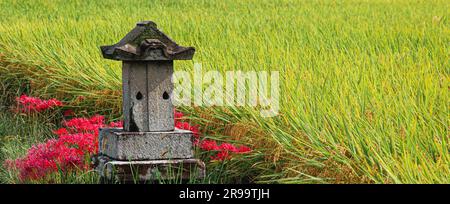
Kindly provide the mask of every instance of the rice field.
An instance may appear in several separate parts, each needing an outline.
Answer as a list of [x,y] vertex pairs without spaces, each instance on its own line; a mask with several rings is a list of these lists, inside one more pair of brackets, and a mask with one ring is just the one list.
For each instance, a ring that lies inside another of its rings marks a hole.
[[[321,0],[315,1],[275,0],[271,1],[259,0],[138,1],[81,1],[48,0],[32,1],[0,0],[0,91],[5,96],[14,96],[23,90],[41,97],[62,99],[75,110],[88,114],[101,113],[117,119],[121,113],[121,63],[102,58],[99,46],[117,43],[138,21],[149,20],[156,22],[161,30],[181,45],[196,47],[193,61],[175,61],[175,69],[191,71],[194,63],[201,63],[204,70],[215,70],[223,73],[230,70],[257,71],[280,71],[280,115],[270,118],[262,118],[257,107],[177,107],[190,116],[190,120],[201,125],[204,135],[219,140],[233,140],[256,149],[247,160],[252,163],[242,167],[238,161],[229,165],[228,175],[248,175],[252,182],[263,183],[450,183],[449,109],[450,69],[450,2],[443,0]],[[2,159],[19,154],[7,150],[19,144],[15,142],[2,142]],[[83,101],[76,100],[81,96],[85,97]],[[6,103],[9,99],[0,97]]]

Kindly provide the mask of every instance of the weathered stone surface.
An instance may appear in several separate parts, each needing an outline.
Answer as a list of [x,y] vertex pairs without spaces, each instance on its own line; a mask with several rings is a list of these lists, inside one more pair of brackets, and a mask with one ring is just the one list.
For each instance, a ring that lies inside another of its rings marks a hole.
[[174,131],[166,132],[124,132],[123,129],[117,128],[105,128],[100,130],[99,139],[99,153],[113,159],[125,161],[138,160],[178,159],[190,158],[194,157],[192,137],[192,133],[191,131],[176,129]]
[[122,74],[123,82],[123,101],[124,123],[124,129],[131,132],[162,131],[170,131],[174,130],[174,117],[173,106],[170,95],[172,94],[173,86],[171,79],[173,72],[173,61],[154,61],[150,62],[123,62],[123,70]]
[[125,183],[148,182],[162,180],[177,180],[200,179],[205,177],[205,166],[203,162],[197,159],[186,159],[164,160],[134,161],[123,161],[111,160],[106,157],[99,157],[99,163],[96,169],[104,180],[108,181]]

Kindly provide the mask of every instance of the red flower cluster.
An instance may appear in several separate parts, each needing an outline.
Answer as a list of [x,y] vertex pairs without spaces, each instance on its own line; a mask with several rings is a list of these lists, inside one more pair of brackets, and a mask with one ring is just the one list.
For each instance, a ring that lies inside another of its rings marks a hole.
[[211,156],[212,161],[213,160],[219,160],[221,161],[230,159],[231,157],[230,153],[246,153],[251,151],[252,150],[248,147],[243,145],[244,146],[237,147],[232,144],[228,143],[222,143],[221,145],[217,145],[216,141],[210,140],[204,140],[199,144],[199,131],[198,126],[193,126],[186,122],[181,122],[182,116],[183,118],[183,113],[175,111],[174,116],[175,114],[175,127],[181,129],[189,130],[193,132],[195,139],[194,145],[199,145],[201,149],[205,151],[213,151],[218,152],[215,156]]
[[221,161],[230,159],[231,157],[230,153],[246,153],[251,151],[252,150],[248,147],[244,145],[237,147],[235,145],[228,143],[222,143],[221,145],[217,145],[216,141],[210,140],[203,140],[200,145],[200,149],[207,151],[218,151],[217,155],[211,157],[212,160],[219,160]]
[[69,171],[75,169],[82,169],[86,170],[90,168],[90,165],[86,162],[85,158],[90,155],[98,152],[98,129],[102,127],[120,127],[122,123],[120,122],[104,125],[104,117],[98,115],[91,118],[76,118],[63,122],[64,127],[53,132],[59,136],[59,138],[49,140],[45,143],[34,146],[30,149],[25,157],[13,161],[9,160],[6,161],[6,166],[10,168],[14,168],[19,170],[19,175],[22,180],[43,178],[50,173],[56,172],[60,170],[65,171]]
[[[83,132],[94,133],[92,134],[98,135],[99,128],[107,126],[104,123],[104,116],[97,115],[90,118],[74,118],[70,120],[62,122],[64,123],[62,124],[68,128],[68,129],[64,128],[56,131],[60,131],[64,132],[64,131],[72,133]],[[115,128],[118,125],[114,125]]]
[[180,121],[183,117],[184,116],[183,113],[176,111],[174,111],[175,127],[176,128],[180,129],[189,130],[193,132],[194,138],[194,144],[198,144],[200,138],[199,129],[197,125],[192,125],[187,122],[184,122]]
[[61,106],[63,105],[62,102],[56,99],[43,100],[35,97],[25,96],[27,95],[23,95],[17,98],[16,99],[16,100],[18,104],[18,109],[19,111],[24,113],[35,112],[41,112],[50,109],[54,107]]

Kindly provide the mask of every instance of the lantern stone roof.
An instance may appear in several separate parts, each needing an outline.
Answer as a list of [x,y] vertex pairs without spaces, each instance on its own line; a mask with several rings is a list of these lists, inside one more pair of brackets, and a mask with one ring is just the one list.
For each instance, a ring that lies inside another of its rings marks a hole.
[[143,61],[166,60],[191,60],[195,52],[195,48],[191,47],[186,47],[180,46],[166,35],[157,29],[157,25],[151,21],[138,22],[134,29],[129,32],[126,36],[115,45],[103,46],[100,47],[104,58],[115,60],[128,61]]

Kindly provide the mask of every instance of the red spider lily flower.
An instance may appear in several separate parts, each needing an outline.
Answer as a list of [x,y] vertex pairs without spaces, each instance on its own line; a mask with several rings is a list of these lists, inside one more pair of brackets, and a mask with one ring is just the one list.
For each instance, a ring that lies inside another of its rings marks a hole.
[[219,147],[220,150],[224,151],[237,152],[238,149],[233,145],[228,143],[222,143]]
[[195,139],[199,139],[200,134],[199,133],[199,129],[197,125],[195,126],[191,126],[190,125],[189,130],[192,131],[195,138]]
[[215,151],[219,150],[219,146],[217,145],[216,141],[210,140],[203,140],[200,145],[200,147],[202,150],[209,151]]
[[65,135],[69,134],[68,130],[65,128],[60,128],[60,129],[53,131],[53,133],[59,136]]
[[116,122],[111,122],[109,125],[109,127],[115,127],[119,128],[123,127],[123,121],[120,121]]
[[220,161],[229,160],[231,157],[228,151],[224,150],[220,151],[216,156],[211,156],[212,161],[213,160],[217,160]]
[[26,95],[19,96],[21,97],[16,98],[16,100],[18,104],[18,110],[23,113],[37,112],[41,112],[55,107],[62,106],[62,102],[56,99],[43,100],[35,97],[31,97]]
[[244,146],[240,146],[237,150],[238,153],[247,153],[251,151],[251,148],[243,145]]
[[187,122],[176,122],[175,125],[176,128],[187,130],[190,130],[191,127],[189,123]]
[[179,112],[175,110],[174,113],[174,118],[175,120],[179,120],[184,116],[183,113]]
[[90,131],[98,131],[98,129],[105,126],[104,121],[104,116],[97,115],[90,118],[74,118],[70,120],[63,122],[63,125],[72,129],[79,131],[89,132]]
[[235,146],[229,143],[222,143],[222,144],[218,146],[216,142],[212,140],[203,140],[200,145],[200,148],[205,151],[219,151],[215,156],[211,156],[212,161],[213,160],[217,160],[222,161],[231,159],[231,157],[230,153],[247,153],[251,151],[252,150],[248,147],[243,145],[238,148]]

